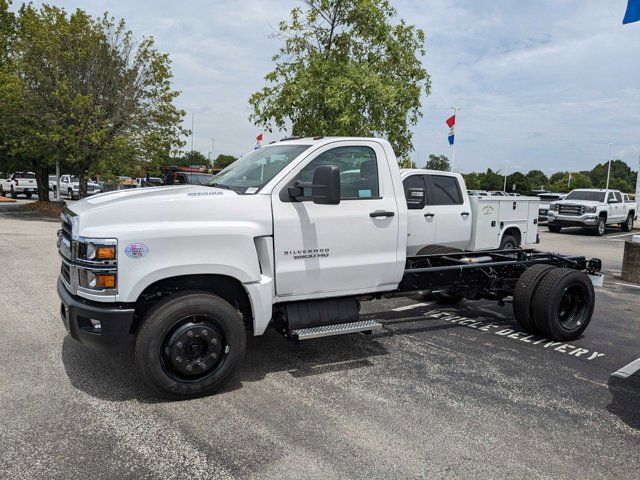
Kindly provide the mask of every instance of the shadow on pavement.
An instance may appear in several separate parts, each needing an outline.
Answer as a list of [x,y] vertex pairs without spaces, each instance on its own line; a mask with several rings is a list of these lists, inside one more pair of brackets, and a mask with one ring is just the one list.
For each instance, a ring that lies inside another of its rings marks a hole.
[[621,419],[627,425],[636,430],[640,430],[640,373],[637,373],[627,378],[623,379],[611,376],[608,383],[609,390],[612,395],[611,403],[607,406],[607,410]]
[[21,209],[22,204],[17,203],[15,204],[4,204],[0,205],[0,218],[10,218],[15,220],[30,221],[42,221],[60,223],[60,216],[54,217],[44,215],[38,212],[30,211],[26,211]]
[[[329,337],[306,343],[295,344],[286,340],[273,330],[269,330],[261,337],[248,337],[245,360],[236,373],[226,380],[219,391],[218,395],[241,389],[244,382],[254,382],[262,380],[270,373],[287,372],[294,378],[301,378],[333,372],[365,368],[372,365],[370,358],[388,353],[384,346],[372,338],[359,334]],[[109,401],[119,402],[135,398],[142,402],[154,403],[167,401],[145,386],[134,370],[133,352],[117,355],[100,353],[88,349],[67,336],[62,344],[62,360],[68,377],[74,387],[94,397]]]

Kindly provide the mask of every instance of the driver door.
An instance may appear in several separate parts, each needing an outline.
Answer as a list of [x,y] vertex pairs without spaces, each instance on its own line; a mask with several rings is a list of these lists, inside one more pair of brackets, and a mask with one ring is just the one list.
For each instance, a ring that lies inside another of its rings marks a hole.
[[[398,260],[399,212],[393,190],[389,168],[383,148],[376,142],[337,142],[325,145],[298,166],[273,190],[272,203],[274,222],[274,242],[277,297],[287,299],[298,297],[312,298],[328,293],[347,295],[395,288]],[[314,170],[321,165],[337,165],[340,169],[341,198],[338,205],[321,205],[303,197],[302,201],[296,201],[288,196],[288,187],[297,180],[311,182]]]

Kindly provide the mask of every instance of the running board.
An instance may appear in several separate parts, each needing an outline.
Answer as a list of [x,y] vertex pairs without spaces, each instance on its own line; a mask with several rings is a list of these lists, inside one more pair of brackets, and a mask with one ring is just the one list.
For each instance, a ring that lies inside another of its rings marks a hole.
[[361,332],[369,332],[380,329],[382,328],[382,324],[374,320],[368,320],[364,321],[360,321],[329,325],[291,330],[291,337],[300,341],[336,335],[340,335]]

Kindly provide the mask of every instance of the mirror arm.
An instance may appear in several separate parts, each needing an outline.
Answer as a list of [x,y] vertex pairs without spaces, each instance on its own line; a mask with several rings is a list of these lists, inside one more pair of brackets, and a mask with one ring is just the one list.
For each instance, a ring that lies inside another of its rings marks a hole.
[[304,197],[304,188],[324,188],[324,185],[315,185],[311,182],[296,181],[294,185],[288,187],[288,193],[290,197],[298,201],[299,198]]

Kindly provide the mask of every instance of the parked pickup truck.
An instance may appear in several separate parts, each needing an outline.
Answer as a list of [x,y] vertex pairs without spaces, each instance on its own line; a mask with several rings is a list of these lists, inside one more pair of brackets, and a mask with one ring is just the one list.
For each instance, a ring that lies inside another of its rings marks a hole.
[[559,193],[545,192],[536,194],[540,200],[539,209],[539,222],[547,222],[548,213],[550,206],[551,202],[562,200],[565,196],[565,194]]
[[[430,292],[443,304],[483,298],[501,302],[512,295],[515,320],[527,331],[562,342],[578,338],[589,324],[594,308],[594,284],[601,283],[601,261],[523,249],[470,252],[429,242],[445,243],[461,229],[469,236],[474,211],[459,175],[439,172],[401,170],[389,142],[373,138],[313,138],[287,139],[261,148],[237,160],[205,185],[181,185],[103,193],[70,205],[64,209],[57,243],[62,262],[57,288],[62,320],[71,337],[94,349],[115,352],[133,348],[135,363],[141,378],[166,397],[183,397],[212,393],[238,365],[245,352],[247,335],[261,336],[270,325],[289,340],[300,341],[331,335],[375,331],[383,326],[376,321],[359,317],[360,300]],[[519,199],[509,198],[503,215],[517,211]],[[504,204],[488,203],[477,208],[494,208],[490,215],[499,215]],[[496,220],[493,242],[502,227]],[[420,246],[421,255],[406,254]],[[421,241],[416,238],[433,228]]]
[[36,177],[34,173],[30,172],[17,172],[4,179],[0,179],[0,195],[4,197],[9,193],[12,198],[16,198],[20,194],[24,194],[27,198],[31,198],[32,195],[37,194],[38,190]]
[[[60,176],[60,193],[66,195],[71,199],[79,198],[80,191],[79,190],[80,186],[78,176],[65,174]],[[87,196],[96,195],[94,194],[100,193],[100,188],[99,184],[89,179],[87,182]],[[49,179],[51,189],[55,193],[57,189],[57,183],[55,177],[53,177],[53,183],[51,186],[51,176]]]
[[638,209],[636,202],[629,201],[629,197],[616,190],[596,189],[576,189],[567,194],[563,200],[551,203],[548,215],[548,229],[553,232],[560,232],[563,227],[578,226],[590,228],[596,235],[604,235],[607,225],[620,224],[622,231],[628,232],[632,230]]

